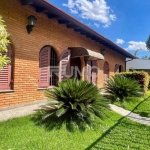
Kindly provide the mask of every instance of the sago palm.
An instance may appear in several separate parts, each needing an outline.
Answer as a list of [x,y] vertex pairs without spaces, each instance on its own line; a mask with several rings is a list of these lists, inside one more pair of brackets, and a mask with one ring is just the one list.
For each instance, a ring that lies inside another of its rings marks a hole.
[[67,124],[72,123],[77,125],[82,124],[90,124],[92,119],[95,115],[96,116],[101,119],[102,119],[104,115],[104,111],[109,108],[107,101],[107,100],[102,97],[97,87],[91,83],[87,82],[89,81],[85,81],[74,79],[69,79],[58,83],[58,87],[53,87],[55,88],[51,90],[49,89],[46,90],[45,95],[49,100],[49,102],[46,106],[42,107],[44,112],[43,119],[47,119],[51,116],[54,116],[61,119],[61,120]]
[[121,101],[122,101],[126,98],[128,97],[132,97],[141,96],[141,88],[138,82],[135,80],[128,78],[125,77],[121,75],[117,75],[115,76],[114,76],[108,79],[106,83],[106,91],[112,95],[117,98]]

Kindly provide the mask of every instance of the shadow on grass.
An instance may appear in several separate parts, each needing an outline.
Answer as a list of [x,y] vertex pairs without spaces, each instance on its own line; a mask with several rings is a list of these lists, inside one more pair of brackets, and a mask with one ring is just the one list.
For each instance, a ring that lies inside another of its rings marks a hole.
[[143,117],[148,117],[149,114],[145,112],[140,112],[139,115]]
[[[118,149],[120,150],[131,149],[135,149],[139,150],[144,149],[149,149],[150,145],[150,141],[149,143],[150,137],[149,132],[148,132],[150,128],[145,126],[146,125],[136,123],[129,120],[125,117],[121,117],[117,122],[108,129],[93,142],[87,147],[84,149],[87,150],[95,149],[100,150],[114,150]],[[142,135],[142,140],[141,138]]]
[[91,127],[96,128],[96,123],[93,123],[94,121],[93,122],[89,119],[87,119],[83,121],[79,120],[76,118],[73,120],[72,118],[71,120],[66,118],[66,116],[63,117],[63,116],[59,118],[54,115],[50,116],[43,120],[43,118],[42,120],[43,115],[40,111],[38,112],[32,116],[31,120],[35,123],[35,125],[43,127],[47,130],[50,131],[54,129],[56,130],[60,130],[63,126],[65,127],[67,131],[72,132],[74,132],[78,130],[81,132],[84,132],[87,128],[87,126]]
[[[106,137],[111,135],[111,137],[114,137],[110,134],[112,133],[112,131],[116,130],[121,126],[122,128],[126,128],[127,131],[123,132],[122,134],[126,134],[125,132],[128,132],[128,138],[132,139],[129,141],[131,145],[135,142],[135,138],[134,136],[136,136],[136,141],[139,140],[138,142],[144,142],[139,144],[135,143],[135,145],[131,147],[134,149],[141,149],[139,148],[142,144],[142,146],[150,146],[150,142],[149,145],[147,143],[143,143],[148,140],[149,139],[145,139],[145,141],[141,141],[141,135],[140,130],[142,130],[142,126],[145,131],[144,127],[146,126],[142,125],[139,125],[135,123],[133,123],[129,121],[125,121],[123,120],[127,117],[121,117],[115,124],[108,129],[98,138],[86,148],[85,149],[85,150],[89,150],[93,148],[101,149],[98,147],[101,143],[100,142]],[[64,124],[66,125],[66,129],[70,132],[74,132],[74,128],[70,121],[67,123],[63,121],[63,118],[57,118],[53,116],[50,117],[45,120],[41,120],[42,114],[36,114],[32,119],[35,123],[36,125],[45,127],[48,131],[55,129],[61,129]],[[127,145],[128,143],[125,139],[121,139],[121,140],[119,139],[124,137],[123,136],[121,137],[121,131],[120,134],[116,135],[115,135],[113,140],[120,140],[123,143],[117,143],[117,141],[113,142],[111,141],[107,143],[106,142],[106,146],[107,144],[114,145],[112,144],[116,145],[120,146],[120,147],[128,149]],[[135,106],[135,108],[131,111],[133,111],[139,107],[137,106],[139,106],[149,98],[150,98],[150,96],[149,96]],[[142,135],[146,134],[145,137],[150,138],[148,133],[146,130]],[[135,131],[133,133],[130,131],[128,131],[130,128]],[[85,131],[83,127],[82,128],[81,126],[80,131]],[[126,146],[123,142],[127,142]],[[111,147],[107,148],[110,149],[111,149]],[[133,136],[133,140],[132,137],[132,135]],[[133,134],[138,134],[136,135]],[[100,148],[103,149],[105,148]],[[143,136],[142,138],[144,138]],[[106,148],[104,149],[106,150]]]
[[61,119],[58,120],[56,117],[51,116],[44,120],[42,118],[43,114],[40,112],[38,112],[34,114],[31,119],[35,124],[35,125],[44,127],[45,128],[49,131],[53,130],[54,129],[61,129],[63,123]]
[[126,117],[121,117],[117,122],[117,123],[112,126],[107,130],[95,141],[84,150],[89,150],[96,145],[105,137],[109,134],[110,134],[113,129],[121,123],[121,121]]
[[[43,114],[39,112],[36,113],[36,115],[35,113],[31,119],[33,122],[34,120],[35,125],[43,127],[48,131],[55,130],[59,130],[64,126],[65,126],[67,131],[72,132],[76,131],[75,130],[74,128],[75,128],[72,123],[73,122],[67,121],[68,122],[64,121],[65,119],[63,117],[59,118],[55,116],[51,115],[53,116],[50,116],[43,120],[43,118],[42,120]],[[80,131],[84,131],[84,129],[80,127],[80,129],[79,127]]]
[[[134,112],[135,110],[138,109],[138,108],[143,103],[150,98],[150,96],[146,97],[144,100],[139,103],[134,107],[134,109],[131,110],[131,112]],[[144,113],[144,112],[143,113]],[[143,114],[144,115],[144,114]],[[145,117],[146,117],[146,116]]]
[[[113,130],[118,126],[123,123],[124,125],[129,127],[132,126],[133,126],[133,128],[137,125],[135,124],[125,123],[123,120],[127,117],[124,116],[120,118],[117,122],[118,123],[116,123],[107,130],[95,141],[84,150],[91,150],[92,148],[96,148],[99,142],[101,142],[106,136],[110,134],[112,130]],[[135,106],[135,108],[130,112],[134,112],[134,110],[136,110],[141,104],[147,100],[148,100],[149,97],[150,99],[150,96],[146,98]],[[145,111],[143,115],[147,115],[145,113]],[[139,141],[140,139],[140,135],[138,135],[139,137]],[[149,148],[150,144],[146,146],[148,146]],[[133,148],[138,148],[136,146]],[[141,126],[143,126],[142,123]],[[133,142],[134,144],[134,139]],[[108,145],[110,144],[109,142]],[[114,144],[116,143],[111,143]],[[144,142],[143,145],[144,147]],[[127,146],[126,148],[128,149]],[[146,140],[148,140],[147,138]]]

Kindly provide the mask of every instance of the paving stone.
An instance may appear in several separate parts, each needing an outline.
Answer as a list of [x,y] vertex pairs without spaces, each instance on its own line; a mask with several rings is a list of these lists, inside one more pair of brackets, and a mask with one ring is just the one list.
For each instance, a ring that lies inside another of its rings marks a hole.
[[44,105],[48,102],[46,101],[41,101],[39,102],[31,103],[24,105],[20,105],[16,107],[9,107],[5,109],[1,109],[0,112],[0,121],[4,121],[9,119],[14,118],[20,117],[32,114],[36,112],[36,110],[40,108],[40,106]]

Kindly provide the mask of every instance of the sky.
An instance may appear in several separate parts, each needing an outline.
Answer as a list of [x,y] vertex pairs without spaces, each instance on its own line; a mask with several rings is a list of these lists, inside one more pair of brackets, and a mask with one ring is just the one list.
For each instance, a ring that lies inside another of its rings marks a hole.
[[135,51],[138,50],[137,55],[140,59],[141,58],[145,56],[149,56],[150,58],[150,52],[147,50],[145,42],[150,34],[150,0],[95,0],[48,0],[50,3],[56,6],[60,9],[77,19],[97,32],[110,40],[126,50],[131,53],[134,54]]

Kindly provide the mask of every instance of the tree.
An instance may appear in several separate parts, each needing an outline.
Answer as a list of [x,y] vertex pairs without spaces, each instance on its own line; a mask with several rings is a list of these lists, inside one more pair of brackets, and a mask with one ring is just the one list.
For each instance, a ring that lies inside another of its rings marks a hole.
[[134,53],[134,54],[132,55],[137,56],[137,53],[142,49],[137,49]]
[[4,66],[9,64],[10,62],[9,56],[8,58],[7,55],[7,47],[8,43],[10,43],[8,39],[9,34],[7,32],[5,28],[4,21],[2,18],[2,16],[0,16],[0,72]]
[[150,59],[150,57],[146,55],[141,58],[143,59]]
[[146,42],[146,46],[149,51],[150,51],[150,34]]

